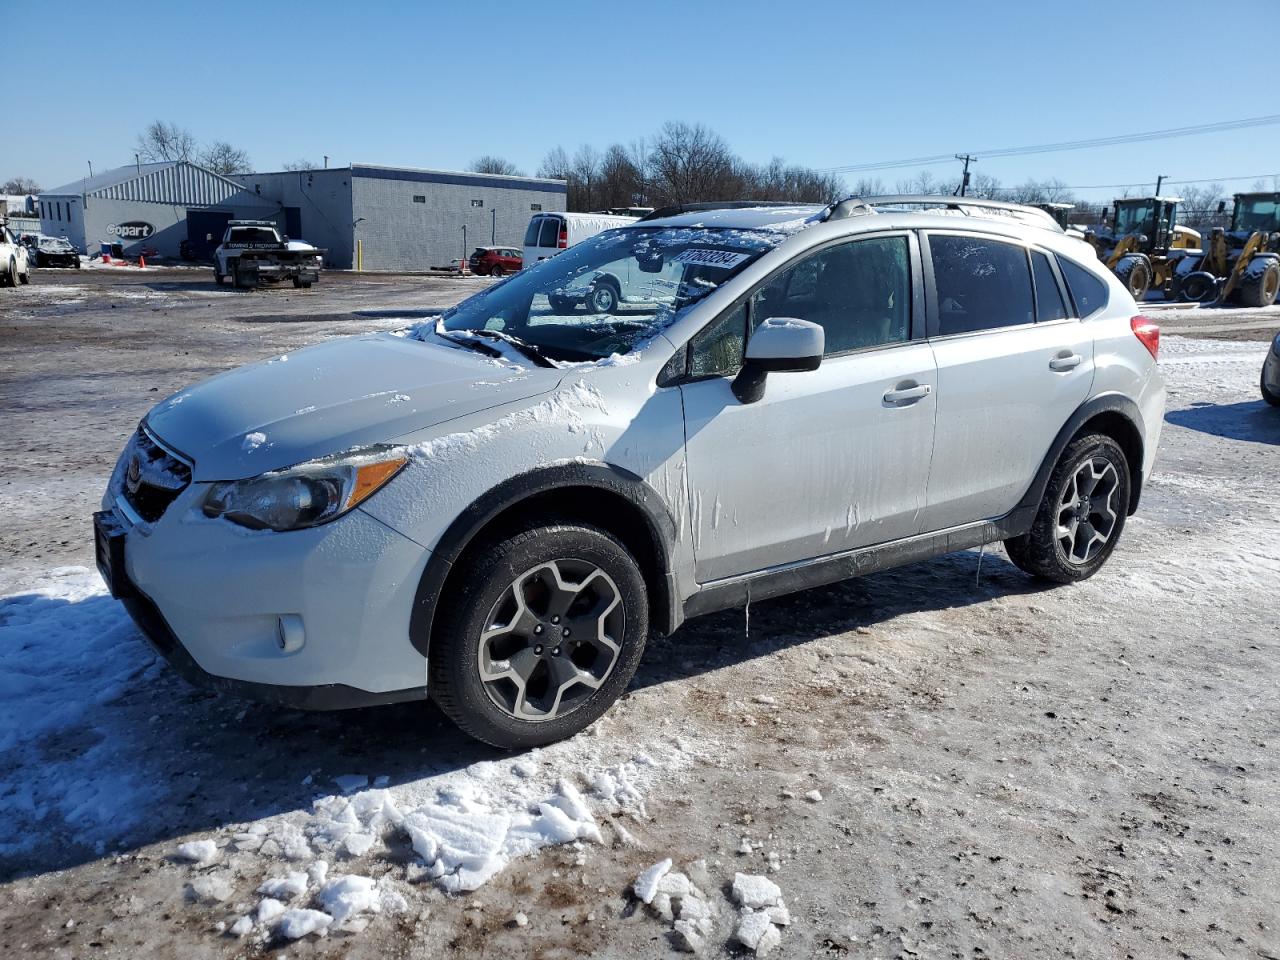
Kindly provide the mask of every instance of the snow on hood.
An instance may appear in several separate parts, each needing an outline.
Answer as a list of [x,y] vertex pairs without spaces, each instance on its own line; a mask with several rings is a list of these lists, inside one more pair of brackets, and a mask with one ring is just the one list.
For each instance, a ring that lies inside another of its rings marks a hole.
[[465,349],[380,334],[331,341],[214,376],[161,402],[147,415],[147,423],[157,437],[192,460],[194,481],[241,479],[357,447],[381,442],[499,405],[524,400],[555,388],[563,373],[543,368],[515,366]]

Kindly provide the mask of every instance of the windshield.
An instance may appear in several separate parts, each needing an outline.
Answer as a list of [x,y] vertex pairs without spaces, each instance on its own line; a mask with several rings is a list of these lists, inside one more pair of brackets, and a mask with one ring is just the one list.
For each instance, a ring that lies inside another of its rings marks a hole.
[[72,248],[70,242],[64,239],[54,238],[42,238],[39,242],[39,246],[43,249],[55,251],[70,251]]
[[1235,222],[1232,230],[1251,232],[1257,230],[1271,231],[1280,229],[1280,206],[1278,206],[1278,198],[1272,197],[1237,201],[1235,209]]
[[234,244],[265,243],[275,244],[279,242],[279,237],[274,229],[257,227],[238,227],[231,230],[229,242]]
[[681,312],[786,238],[787,231],[655,227],[618,229],[603,232],[464,301],[441,317],[442,331],[493,331],[526,342],[552,360],[593,360],[628,352],[638,341],[668,326]]
[[1138,204],[1118,204],[1116,208],[1114,232],[1117,236],[1123,236],[1131,234],[1152,234],[1154,225],[1154,207],[1148,202]]

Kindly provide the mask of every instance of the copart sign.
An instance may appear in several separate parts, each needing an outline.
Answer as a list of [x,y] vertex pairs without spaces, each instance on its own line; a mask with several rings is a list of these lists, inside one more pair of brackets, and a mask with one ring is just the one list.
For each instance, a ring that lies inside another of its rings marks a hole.
[[154,226],[149,223],[141,221],[132,221],[123,223],[107,225],[106,231],[109,236],[116,237],[123,241],[134,241],[147,239],[155,230]]

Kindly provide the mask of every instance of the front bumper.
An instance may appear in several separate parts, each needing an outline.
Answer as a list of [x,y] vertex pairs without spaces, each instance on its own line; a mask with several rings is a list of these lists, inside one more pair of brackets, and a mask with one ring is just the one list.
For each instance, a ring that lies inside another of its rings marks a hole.
[[[358,509],[330,524],[284,533],[251,532],[198,514],[207,485],[191,484],[154,523],[139,523],[137,515],[109,492],[103,504],[118,528],[119,550],[113,552],[112,587],[149,641],[188,681],[244,697],[308,709],[334,709],[426,697],[426,659],[410,644],[409,623],[417,588],[430,553]],[[289,649],[282,644],[288,623]]]

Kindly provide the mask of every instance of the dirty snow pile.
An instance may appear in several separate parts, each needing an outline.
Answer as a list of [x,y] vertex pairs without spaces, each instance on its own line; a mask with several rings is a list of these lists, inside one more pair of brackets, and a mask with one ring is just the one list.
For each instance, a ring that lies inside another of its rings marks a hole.
[[[676,948],[686,952],[701,953],[715,931],[720,911],[704,891],[714,890],[705,860],[694,861],[682,872],[672,870],[673,861],[668,858],[652,865],[638,876],[632,886],[632,893],[655,916],[671,924],[671,942]],[[739,911],[733,939],[759,956],[767,956],[781,944],[780,927],[790,925],[790,914],[783,902],[780,888],[767,877],[735,873],[732,889],[733,900]]]
[[[660,753],[662,763],[645,753],[620,763],[603,764],[587,737],[534,751],[516,760],[480,762],[458,771],[392,787],[380,776],[369,789],[369,777],[355,773],[332,778],[341,792],[317,797],[309,813],[293,813],[226,829],[219,839],[206,838],[177,845],[170,859],[189,864],[195,872],[185,887],[188,901],[213,907],[234,900],[236,881],[267,866],[269,877],[256,887],[258,904],[236,903],[236,914],[214,927],[233,936],[285,940],[363,930],[375,914],[409,910],[406,884],[432,883],[447,894],[474,892],[517,859],[552,845],[606,842],[596,811],[645,819],[642,788],[656,776],[689,762],[680,744]],[[418,858],[401,868],[388,861],[389,847],[407,841]],[[328,876],[336,863],[348,869],[360,858],[369,858],[376,878],[352,872]],[[610,841],[634,842],[624,826],[609,818]],[[582,770],[581,787],[556,771]]]

